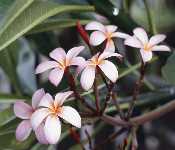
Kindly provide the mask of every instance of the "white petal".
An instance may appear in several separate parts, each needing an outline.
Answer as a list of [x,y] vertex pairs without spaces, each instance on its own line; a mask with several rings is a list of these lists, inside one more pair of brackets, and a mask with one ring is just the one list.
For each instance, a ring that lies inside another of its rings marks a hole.
[[137,48],[142,48],[143,46],[139,40],[135,37],[134,36],[130,36],[130,37],[126,39],[124,43],[126,44],[124,45],[126,45]]
[[43,121],[49,114],[50,113],[48,108],[41,108],[37,110],[32,114],[31,119],[31,120],[32,127],[35,131]]
[[100,31],[105,32],[105,26],[102,24],[98,22],[94,21],[89,23],[85,26],[86,31],[87,30],[96,30]]
[[69,106],[63,106],[62,109],[61,115],[60,113],[59,116],[71,124],[76,127],[81,128],[81,118],[78,112],[73,108]]
[[116,82],[116,81],[118,77],[118,71],[115,65],[111,62],[107,60],[105,60],[99,65],[98,65],[103,72],[112,82]]
[[143,61],[143,62],[147,62],[151,60],[152,58],[152,51],[146,51],[142,49],[140,50]]
[[61,124],[59,118],[55,116],[48,116],[45,123],[44,130],[45,135],[47,140],[49,143],[50,144],[56,144],[58,141],[60,137],[61,133]]
[[49,53],[49,56],[53,59],[59,62],[61,62],[65,59],[66,55],[65,50],[62,48],[56,48],[56,49]]
[[52,96],[48,93],[46,93],[41,100],[39,104],[39,106],[51,108],[49,107],[53,107],[52,106],[54,102]]
[[37,66],[35,73],[38,74],[43,72],[49,69],[51,69],[57,67],[58,67],[58,63],[55,61],[45,61],[47,62],[43,62]]
[[45,136],[44,129],[44,123],[41,123],[37,129],[35,131],[36,138],[38,139],[39,143],[44,144],[48,144],[48,142]]
[[152,47],[152,51],[171,51],[169,47],[165,45],[159,45]]
[[21,101],[17,101],[16,103],[15,101],[14,108],[14,112],[16,116],[22,119],[29,119],[33,112],[33,110],[31,106]]
[[95,68],[91,66],[87,66],[82,72],[80,80],[81,84],[83,88],[83,89],[88,90],[91,88],[94,82],[95,76]]
[[115,52],[115,46],[113,40],[111,39],[112,40],[108,40],[106,44],[106,46],[104,50],[106,52]]
[[56,94],[54,103],[56,107],[58,104],[59,106],[63,106],[62,105],[67,98],[72,94],[73,94],[73,91],[69,91],[65,92],[61,92]]
[[114,25],[106,25],[105,27],[107,32],[111,33],[116,31],[118,27]]
[[103,32],[99,31],[95,31],[91,33],[90,38],[90,44],[94,46],[96,46],[102,43],[106,38],[106,37]]
[[153,46],[160,43],[161,42],[165,40],[166,36],[162,34],[158,34],[153,36],[150,38],[149,44],[152,46]]
[[74,47],[67,52],[66,58],[69,62],[72,58],[75,58],[80,52],[84,50],[85,47],[84,46],[80,46],[78,47]]
[[29,136],[32,130],[31,123],[30,125],[30,120],[25,120],[21,122],[18,126],[16,130],[16,138],[17,140],[22,142],[22,141],[26,140]]
[[137,28],[133,30],[134,35],[142,42],[142,44],[148,43],[148,37],[146,31],[142,28]]
[[128,34],[120,32],[114,32],[112,35],[112,37],[116,37],[125,39],[131,36],[128,35]]
[[62,79],[64,72],[64,70],[62,69],[56,68],[52,70],[49,75],[49,79],[52,84],[56,86],[58,86]]
[[80,66],[84,66],[86,63],[85,59],[82,57],[74,57],[71,61],[70,65]]
[[45,94],[45,93],[44,89],[40,89],[38,90],[33,94],[32,99],[32,106],[35,110],[38,106],[38,105],[42,98]]
[[121,58],[123,56],[118,53],[108,52],[104,51],[106,52],[104,52],[99,56],[98,60],[101,61],[102,60],[113,56]]

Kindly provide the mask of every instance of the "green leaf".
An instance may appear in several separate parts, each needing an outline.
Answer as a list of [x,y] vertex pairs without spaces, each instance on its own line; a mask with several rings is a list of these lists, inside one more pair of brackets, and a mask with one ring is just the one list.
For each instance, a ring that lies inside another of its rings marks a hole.
[[[23,35],[42,22],[48,18],[57,14],[70,11],[79,11],[77,12],[84,11],[92,11],[95,9],[91,6],[81,5],[60,5],[56,3],[49,2],[47,1],[45,2],[37,0],[35,1],[14,19],[12,20],[14,21],[8,21],[3,23],[5,24],[9,24],[3,31],[3,33],[1,29],[0,34],[1,37],[0,42],[0,51],[9,45],[21,36]],[[12,12],[15,11],[13,12],[17,11],[15,7],[14,7]]]
[[7,108],[0,112],[0,127],[1,127],[11,121],[15,119],[16,118],[14,114],[13,110],[10,106],[9,108]]
[[162,72],[163,76],[166,80],[168,83],[173,84],[175,85],[175,66],[174,68],[175,64],[175,51],[168,59],[166,65],[162,68]]
[[[51,31],[62,28],[72,27],[76,25],[76,22],[79,20],[77,19],[50,19],[46,21],[37,26],[27,33],[28,34],[38,33],[42,32]],[[83,25],[88,23],[92,20],[80,20],[80,23]]]

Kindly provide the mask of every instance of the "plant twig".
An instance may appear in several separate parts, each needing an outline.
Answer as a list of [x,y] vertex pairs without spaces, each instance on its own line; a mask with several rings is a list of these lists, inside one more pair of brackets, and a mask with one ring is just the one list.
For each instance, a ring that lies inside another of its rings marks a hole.
[[93,150],[91,137],[88,132],[86,128],[85,131],[85,133],[87,137],[89,144],[89,150]]
[[146,66],[147,65],[143,62],[142,62],[140,70],[140,76],[138,81],[136,82],[133,93],[133,98],[129,106],[128,112],[126,118],[127,119],[129,119],[132,114],[134,107],[136,101],[139,93],[140,91],[141,86],[144,78]]

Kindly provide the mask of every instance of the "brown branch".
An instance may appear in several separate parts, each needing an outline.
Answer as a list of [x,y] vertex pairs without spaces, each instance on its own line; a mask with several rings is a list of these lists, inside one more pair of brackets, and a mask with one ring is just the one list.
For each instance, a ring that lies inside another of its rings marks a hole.
[[135,104],[136,101],[139,93],[140,92],[140,88],[141,88],[145,73],[146,65],[142,60],[142,62],[140,70],[140,76],[138,80],[135,85],[133,92],[133,98],[129,106],[128,112],[126,118],[127,120],[131,117]]
[[175,110],[175,100],[172,101],[149,112],[140,116],[134,117],[132,118],[128,121],[121,120],[118,116],[118,118],[116,118],[106,115],[104,115],[100,118],[104,121],[109,124],[116,126],[116,125],[125,127],[136,126],[141,125],[147,122],[149,122],[158,118],[174,110]]
[[96,75],[94,81],[93,90],[94,88],[95,101],[96,109],[98,116],[100,112],[100,105],[99,98],[99,94],[97,86],[98,86],[97,83],[97,75],[98,75],[96,70]]

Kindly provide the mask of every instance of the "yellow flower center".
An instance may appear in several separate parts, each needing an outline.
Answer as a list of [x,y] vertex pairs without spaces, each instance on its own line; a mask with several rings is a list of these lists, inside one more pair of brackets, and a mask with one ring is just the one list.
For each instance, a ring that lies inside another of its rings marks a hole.
[[147,43],[145,44],[144,45],[144,50],[147,51],[151,51],[152,46]]
[[110,32],[106,32],[106,34],[107,40],[111,40],[112,36],[112,33]]
[[58,105],[54,105],[54,103],[50,108],[51,114],[56,116],[60,113],[62,112],[62,107]]

